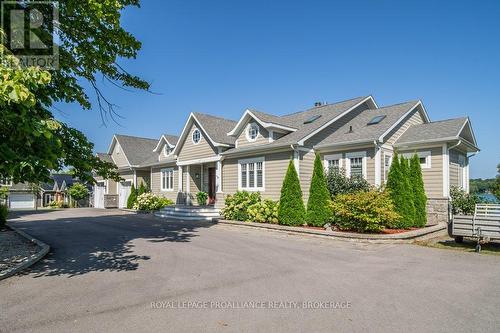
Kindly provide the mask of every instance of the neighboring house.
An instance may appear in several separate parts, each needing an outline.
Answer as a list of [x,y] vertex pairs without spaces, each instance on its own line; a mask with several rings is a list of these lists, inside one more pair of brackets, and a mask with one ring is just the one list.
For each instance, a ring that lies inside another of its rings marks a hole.
[[[155,140],[129,137],[130,146],[146,141],[153,148],[142,152],[142,157],[134,157],[134,162],[128,161],[124,156],[120,158],[115,150],[122,136],[115,135],[108,153],[101,158],[115,162],[121,173],[127,171],[136,177],[140,173],[148,174],[152,191],[169,198],[180,204],[195,204],[194,195],[199,191],[209,192],[209,201],[217,207],[223,207],[224,196],[240,190],[259,191],[264,198],[279,199],[282,182],[289,162],[293,160],[301,181],[304,200],[307,201],[315,153],[320,153],[326,168],[344,168],[348,176],[356,174],[362,176],[375,186],[380,186],[385,182],[395,149],[407,157],[417,152],[421,160],[425,188],[429,201],[429,214],[431,223],[446,218],[450,186],[455,185],[469,191],[469,158],[479,150],[470,122],[468,117],[432,122],[421,101],[412,101],[389,106],[379,107],[371,95],[326,105],[318,103],[313,108],[300,112],[278,116],[249,109],[236,121],[199,113],[190,114],[179,137],[163,136],[153,144]],[[137,184],[137,180],[132,178],[131,182]],[[123,147],[124,155],[129,154]]]
[[45,207],[54,201],[61,201],[69,205],[70,198],[66,190],[78,181],[68,174],[52,174],[51,176],[52,182],[43,183],[38,187],[25,183],[20,183],[14,184],[10,181],[2,181],[0,185],[8,188],[9,190],[7,202],[9,208],[14,209],[33,209],[37,207]]

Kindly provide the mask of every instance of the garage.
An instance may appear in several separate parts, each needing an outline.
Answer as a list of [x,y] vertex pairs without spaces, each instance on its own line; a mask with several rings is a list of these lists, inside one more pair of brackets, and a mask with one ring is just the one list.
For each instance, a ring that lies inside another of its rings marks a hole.
[[94,187],[94,207],[97,208],[104,208],[104,195],[106,191],[106,187],[104,182],[98,182]]
[[31,209],[35,208],[35,204],[34,195],[29,193],[11,193],[9,196],[9,207],[12,209]]

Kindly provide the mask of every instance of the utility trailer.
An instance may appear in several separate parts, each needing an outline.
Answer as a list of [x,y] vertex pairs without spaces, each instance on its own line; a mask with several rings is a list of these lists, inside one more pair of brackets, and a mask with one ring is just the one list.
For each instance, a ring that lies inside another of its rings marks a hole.
[[465,215],[454,215],[452,219],[451,226],[448,231],[450,236],[454,238],[456,243],[462,243],[464,236],[477,239],[476,252],[481,252],[481,243],[488,242],[492,240],[500,240],[500,205],[496,204],[477,204],[475,207],[475,211],[473,216]]

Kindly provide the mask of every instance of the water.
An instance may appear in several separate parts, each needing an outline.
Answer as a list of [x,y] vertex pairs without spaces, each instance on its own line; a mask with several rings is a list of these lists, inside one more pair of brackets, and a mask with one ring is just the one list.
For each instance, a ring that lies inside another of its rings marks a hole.
[[480,193],[476,194],[479,198],[487,202],[492,203],[498,203],[497,199],[496,198],[493,194],[489,193]]

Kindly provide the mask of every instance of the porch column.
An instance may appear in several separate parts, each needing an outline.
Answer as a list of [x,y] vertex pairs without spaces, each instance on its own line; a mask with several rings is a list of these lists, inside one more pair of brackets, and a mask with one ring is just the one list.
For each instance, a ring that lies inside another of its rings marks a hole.
[[204,165],[202,164],[200,164],[201,169],[200,174],[200,191],[204,191],[203,187],[204,185]]
[[178,192],[182,192],[183,190],[183,183],[182,185],[183,179],[183,170],[182,166],[178,166]]
[[220,160],[216,162],[216,192],[218,193],[222,193],[222,165]]

